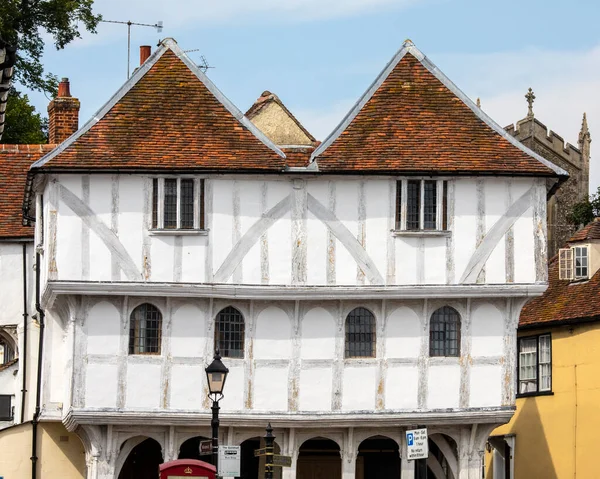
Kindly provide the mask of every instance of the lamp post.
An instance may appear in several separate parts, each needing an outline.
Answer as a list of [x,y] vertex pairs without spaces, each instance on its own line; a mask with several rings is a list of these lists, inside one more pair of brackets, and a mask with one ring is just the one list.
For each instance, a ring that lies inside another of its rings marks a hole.
[[209,391],[208,395],[212,402],[212,418],[211,422],[212,430],[212,453],[213,463],[217,470],[218,477],[218,443],[219,415],[219,401],[224,397],[223,392],[224,385],[229,371],[222,362],[218,347],[214,356],[213,362],[205,369],[207,376],[207,380]]

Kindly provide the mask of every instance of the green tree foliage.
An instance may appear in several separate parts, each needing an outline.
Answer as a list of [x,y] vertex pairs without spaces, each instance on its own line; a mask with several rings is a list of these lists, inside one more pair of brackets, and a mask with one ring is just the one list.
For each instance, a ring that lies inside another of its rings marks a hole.
[[9,94],[7,104],[5,120],[5,128],[2,137],[2,142],[8,144],[33,144],[46,143],[47,139],[48,121],[35,111],[35,108],[29,104],[29,100],[27,95],[23,95],[12,88]]
[[93,0],[0,0],[0,42],[17,47],[17,55],[15,69],[15,80],[29,89],[48,92],[55,95],[57,88],[57,78],[49,72],[45,74],[41,59],[44,49],[44,42],[42,35],[44,31],[51,36],[57,49],[61,49],[76,38],[80,38],[80,26],[95,34],[95,28],[101,17],[92,13]]
[[589,195],[587,199],[574,205],[574,206],[568,218],[568,221],[577,226],[581,225],[585,225],[593,221],[595,217],[600,217],[600,185],[595,194]]

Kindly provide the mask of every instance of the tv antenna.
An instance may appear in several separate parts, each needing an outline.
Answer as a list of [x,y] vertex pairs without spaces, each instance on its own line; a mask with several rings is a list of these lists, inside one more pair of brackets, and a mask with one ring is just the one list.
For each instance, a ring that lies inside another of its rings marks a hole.
[[[214,67],[209,65],[207,60],[204,55],[200,55],[200,61],[197,65],[200,69],[205,75],[208,69],[216,68]],[[187,53],[200,51],[200,49],[193,49],[189,50],[184,50],[184,53]]]
[[151,27],[156,28],[157,32],[158,33],[162,32],[163,26],[163,22],[159,21],[155,24],[146,24],[129,21],[99,20],[102,22],[107,23],[122,24],[127,25],[128,31],[127,54],[127,77],[129,80],[130,74],[130,44],[131,36],[130,34],[132,25],[138,26]]

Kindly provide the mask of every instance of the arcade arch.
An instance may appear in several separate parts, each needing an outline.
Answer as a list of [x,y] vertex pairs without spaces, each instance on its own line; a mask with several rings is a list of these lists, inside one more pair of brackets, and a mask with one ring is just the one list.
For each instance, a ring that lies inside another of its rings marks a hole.
[[311,479],[314,477],[326,477],[329,479],[341,479],[342,475],[342,460],[339,445],[332,440],[321,437],[315,437],[305,441],[300,447],[296,471],[296,479]]

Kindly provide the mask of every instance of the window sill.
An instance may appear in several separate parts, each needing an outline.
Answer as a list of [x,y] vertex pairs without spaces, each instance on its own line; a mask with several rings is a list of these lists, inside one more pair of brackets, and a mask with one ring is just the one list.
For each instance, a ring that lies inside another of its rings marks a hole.
[[391,230],[392,235],[395,236],[418,237],[447,237],[451,236],[451,231],[445,230]]
[[153,236],[204,236],[208,235],[208,230],[204,229],[191,229],[187,230],[181,229],[149,229],[149,234]]
[[517,394],[516,397],[517,399],[522,398],[532,397],[541,396],[553,396],[555,392],[551,391],[542,391],[540,392],[533,392]]

